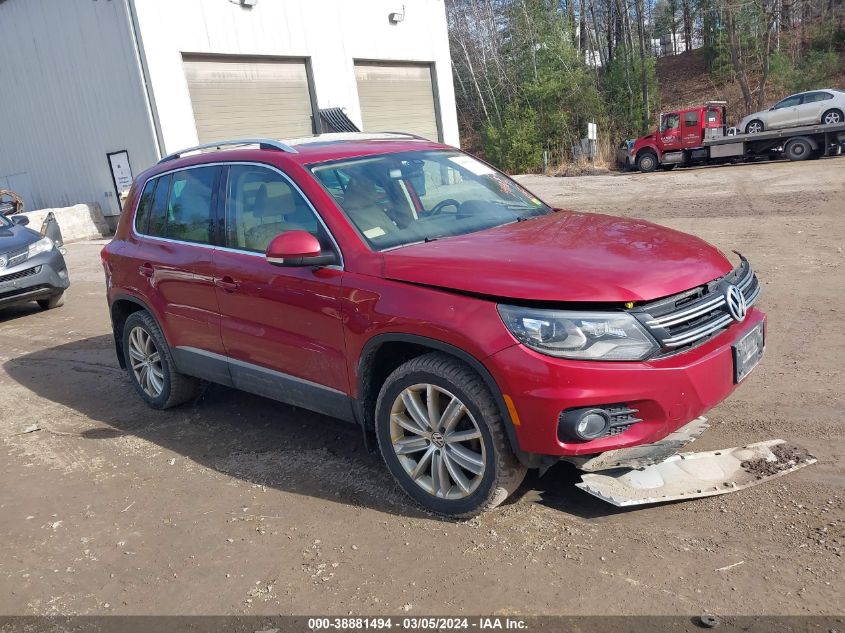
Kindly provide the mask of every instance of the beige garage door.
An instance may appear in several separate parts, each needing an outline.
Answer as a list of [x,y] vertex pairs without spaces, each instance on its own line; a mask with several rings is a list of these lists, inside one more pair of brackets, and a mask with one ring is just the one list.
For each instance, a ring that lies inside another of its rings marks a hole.
[[411,132],[436,141],[439,137],[430,65],[419,64],[393,64],[356,62],[355,68],[364,132],[395,131]]
[[185,56],[183,61],[194,113],[199,141],[203,143],[235,138],[256,137],[279,139],[312,135],[312,117],[311,98],[304,60],[259,60],[236,57],[197,57]]

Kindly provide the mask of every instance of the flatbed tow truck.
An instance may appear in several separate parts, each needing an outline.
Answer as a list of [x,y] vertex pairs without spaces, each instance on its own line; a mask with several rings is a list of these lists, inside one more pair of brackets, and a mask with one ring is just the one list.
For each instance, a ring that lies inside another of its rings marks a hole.
[[806,126],[773,130],[752,134],[730,134],[726,124],[726,101],[712,101],[700,106],[661,114],[656,131],[637,139],[629,151],[628,163],[643,172],[652,172],[659,168],[669,170],[679,166],[709,165],[750,160],[786,158],[795,161],[841,154],[845,140],[845,123]]

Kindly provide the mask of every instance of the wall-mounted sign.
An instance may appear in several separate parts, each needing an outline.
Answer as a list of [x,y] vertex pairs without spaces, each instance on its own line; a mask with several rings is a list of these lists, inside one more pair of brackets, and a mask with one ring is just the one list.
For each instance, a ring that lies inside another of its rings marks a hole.
[[118,200],[127,194],[133,182],[133,177],[127,150],[115,152],[107,154],[113,181]]

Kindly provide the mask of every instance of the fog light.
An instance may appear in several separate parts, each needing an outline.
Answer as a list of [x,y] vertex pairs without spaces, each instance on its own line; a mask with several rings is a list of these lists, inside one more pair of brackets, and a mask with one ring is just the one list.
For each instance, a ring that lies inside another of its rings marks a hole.
[[609,413],[605,409],[591,408],[581,408],[564,411],[560,414],[559,423],[559,436],[570,440],[583,441],[598,438],[607,434],[611,422]]
[[576,428],[576,434],[584,438],[596,437],[604,432],[608,422],[605,416],[595,412],[586,412],[578,421]]

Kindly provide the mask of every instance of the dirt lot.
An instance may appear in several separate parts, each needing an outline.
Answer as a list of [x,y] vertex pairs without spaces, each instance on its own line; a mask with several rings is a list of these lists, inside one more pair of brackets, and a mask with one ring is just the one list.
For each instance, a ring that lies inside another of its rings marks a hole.
[[[771,316],[767,358],[736,394],[709,414],[714,425],[694,447],[707,450],[778,437],[804,444],[820,462],[782,479],[731,495],[621,512],[572,487],[578,476],[568,465],[555,466],[544,478],[531,477],[513,502],[476,520],[456,524],[425,515],[405,500],[376,456],[367,454],[355,428],[320,416],[216,386],[193,405],[161,414],[145,408],[115,365],[96,242],[68,246],[73,283],[65,307],[45,314],[34,307],[0,311],[0,536],[0,614],[288,614],[481,614],[845,614],[845,443],[843,437],[845,278],[845,158],[816,161],[565,179],[526,177],[523,181],[548,201],[567,207],[642,217],[703,236],[723,248],[741,250],[754,264],[765,285],[761,305]],[[34,423],[42,430],[24,433]]]

